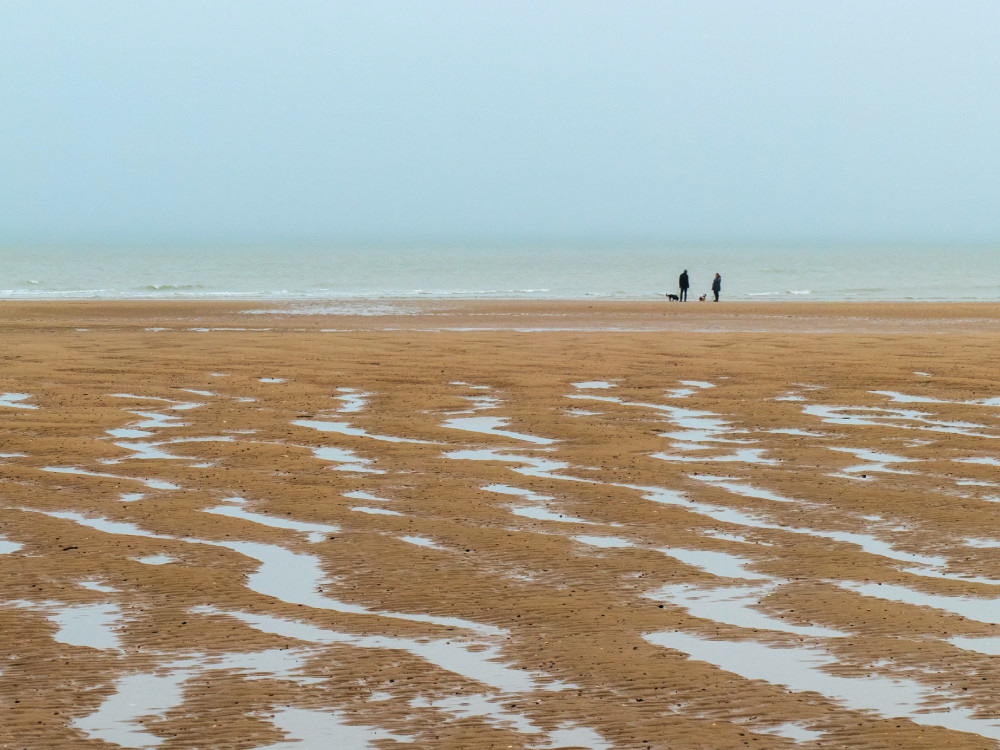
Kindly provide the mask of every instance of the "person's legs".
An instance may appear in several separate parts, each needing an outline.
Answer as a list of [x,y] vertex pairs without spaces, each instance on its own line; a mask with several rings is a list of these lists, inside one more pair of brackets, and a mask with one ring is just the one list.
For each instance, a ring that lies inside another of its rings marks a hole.
[[719,291],[715,291],[713,292],[714,296],[714,301],[717,302],[719,301]]
[[687,297],[687,289],[685,288],[681,288],[680,291],[679,298],[680,296],[680,301],[686,301]]

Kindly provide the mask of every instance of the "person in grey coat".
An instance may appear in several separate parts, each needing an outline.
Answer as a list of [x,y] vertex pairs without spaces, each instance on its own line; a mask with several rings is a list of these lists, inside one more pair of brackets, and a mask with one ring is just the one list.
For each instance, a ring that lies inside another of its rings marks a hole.
[[720,274],[716,273],[712,283],[712,291],[714,295],[714,301],[718,303],[721,290],[722,279]]

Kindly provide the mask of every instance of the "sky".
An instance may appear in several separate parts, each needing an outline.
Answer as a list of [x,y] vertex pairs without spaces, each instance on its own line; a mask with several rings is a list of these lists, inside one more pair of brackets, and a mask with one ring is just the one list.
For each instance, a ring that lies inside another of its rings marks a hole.
[[0,0],[0,243],[631,241],[726,243],[1000,243],[1000,43],[1000,2],[910,0],[474,0],[294,0]]

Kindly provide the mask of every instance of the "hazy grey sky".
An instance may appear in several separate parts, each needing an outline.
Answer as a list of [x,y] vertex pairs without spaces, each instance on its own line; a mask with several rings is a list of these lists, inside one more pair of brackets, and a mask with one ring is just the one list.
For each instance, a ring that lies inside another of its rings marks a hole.
[[258,0],[0,0],[0,241],[217,241],[473,239],[657,239],[671,241],[1000,241],[1000,2],[893,0],[578,0],[264,1]]

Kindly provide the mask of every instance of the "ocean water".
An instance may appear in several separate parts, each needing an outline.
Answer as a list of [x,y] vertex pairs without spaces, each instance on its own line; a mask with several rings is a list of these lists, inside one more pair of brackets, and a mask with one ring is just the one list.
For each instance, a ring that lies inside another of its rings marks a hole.
[[677,276],[688,268],[692,299],[709,291],[714,272],[723,276],[722,300],[927,301],[1000,301],[1000,248],[888,247],[698,247],[610,244],[599,246],[512,246],[284,247],[0,247],[0,299],[238,299],[293,300],[410,299],[426,298],[651,299],[676,291]]

